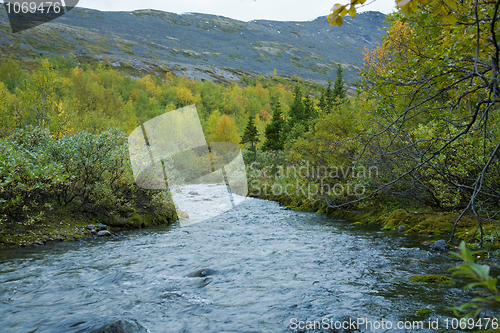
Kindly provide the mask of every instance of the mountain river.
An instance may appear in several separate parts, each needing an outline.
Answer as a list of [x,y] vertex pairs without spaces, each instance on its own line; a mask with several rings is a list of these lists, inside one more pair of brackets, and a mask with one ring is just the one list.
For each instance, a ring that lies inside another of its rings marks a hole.
[[[217,217],[182,227],[179,223],[166,227],[124,232],[121,236],[106,239],[98,238],[11,250],[0,250],[0,331],[5,333],[50,332],[96,332],[118,320],[127,320],[141,327],[138,332],[280,332],[450,332],[453,315],[444,309],[469,299],[471,294],[462,290],[466,280],[455,279],[455,284],[448,286],[436,286],[409,282],[409,277],[422,274],[449,274],[447,269],[459,262],[450,260],[446,254],[432,253],[428,245],[421,244],[429,238],[403,236],[395,232],[381,231],[379,226],[353,226],[352,222],[317,214],[285,210],[276,203],[247,197],[239,206]],[[420,317],[414,313],[424,307],[435,311],[428,316]],[[316,330],[306,330],[307,321],[316,322]],[[434,326],[437,319],[440,328],[429,328],[429,317]],[[408,326],[422,321],[423,327]],[[352,322],[361,323],[355,330]]]

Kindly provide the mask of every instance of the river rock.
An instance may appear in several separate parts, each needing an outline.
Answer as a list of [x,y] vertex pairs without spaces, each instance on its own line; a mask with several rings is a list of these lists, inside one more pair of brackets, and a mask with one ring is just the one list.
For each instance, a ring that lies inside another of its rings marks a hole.
[[107,237],[113,235],[107,230],[102,230],[98,232],[98,236]]
[[107,225],[103,224],[97,224],[96,229],[101,230],[107,230]]
[[199,193],[192,191],[188,193],[190,194],[188,195],[194,195],[192,196],[199,195]]
[[181,293],[177,291],[173,291],[169,292],[166,292],[162,294],[161,298],[172,299],[178,298],[182,297],[182,293]]
[[187,277],[206,277],[208,276],[217,274],[217,271],[213,269],[207,268],[203,269],[197,270],[187,275]]
[[445,240],[437,240],[432,246],[432,250],[436,251],[437,252],[444,252],[449,250],[450,248],[448,244],[447,244]]
[[134,321],[128,320],[118,320],[100,330],[99,329],[99,333],[151,333],[146,327],[139,323],[135,319]]
[[92,224],[89,225],[88,224],[85,228],[89,230],[91,230],[95,229],[96,226]]
[[407,227],[403,225],[402,225],[398,227],[398,232],[401,233],[405,232],[407,229]]

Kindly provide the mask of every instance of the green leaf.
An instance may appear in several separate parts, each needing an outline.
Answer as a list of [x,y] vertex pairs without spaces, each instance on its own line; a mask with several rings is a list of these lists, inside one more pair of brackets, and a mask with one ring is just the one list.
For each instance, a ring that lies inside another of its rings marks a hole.
[[466,262],[470,263],[474,263],[474,260],[469,249],[466,246],[465,242],[463,240],[459,246],[462,256]]
[[452,9],[456,11],[457,9],[457,7],[455,1],[445,0],[445,3]]
[[[453,256],[459,259],[463,260],[463,258],[459,253],[453,252],[448,253],[452,256]],[[455,268],[453,267],[448,270],[452,270]]]
[[486,265],[471,264],[471,268],[484,280],[486,281],[489,277],[489,273],[490,267]]
[[343,18],[340,16],[338,16],[336,20],[336,24],[340,27],[343,23]]
[[474,283],[470,283],[465,286],[464,285],[464,290],[466,290],[474,288],[478,286],[484,286],[484,282],[472,282]]
[[354,17],[356,14],[356,9],[354,5],[351,5],[348,11],[349,15],[352,17]]

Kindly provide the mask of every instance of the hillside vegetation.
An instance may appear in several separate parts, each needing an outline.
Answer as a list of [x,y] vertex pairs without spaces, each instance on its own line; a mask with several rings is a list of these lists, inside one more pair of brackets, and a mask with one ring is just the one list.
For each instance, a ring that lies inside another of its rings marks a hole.
[[[488,16],[472,24],[468,21],[443,22],[441,16],[427,13],[433,5],[424,3],[411,10],[389,15],[387,33],[378,48],[365,50],[362,81],[356,94],[349,94],[344,79],[347,69],[340,63],[336,64],[334,81],[325,86],[293,76],[283,77],[276,72],[263,76],[241,74],[241,79],[228,82],[194,80],[165,69],[160,75],[149,75],[147,69],[130,74],[126,68],[114,66],[111,58],[94,59],[69,56],[35,60],[2,59],[0,66],[0,119],[2,123],[0,161],[2,227],[7,235],[14,225],[34,226],[51,212],[60,210],[104,215],[122,225],[132,222],[145,203],[160,212],[173,211],[168,193],[141,191],[133,183],[123,138],[142,123],[166,112],[194,103],[198,110],[207,141],[226,141],[241,145],[247,167],[250,195],[279,201],[290,208],[342,215],[403,232],[447,236],[450,240],[464,239],[478,245],[498,246],[498,215],[500,208],[498,189],[500,184],[498,106],[500,99],[497,79],[500,44],[495,44],[495,21]],[[141,12],[139,16],[151,16],[152,12]],[[466,3],[456,10],[468,10]]]

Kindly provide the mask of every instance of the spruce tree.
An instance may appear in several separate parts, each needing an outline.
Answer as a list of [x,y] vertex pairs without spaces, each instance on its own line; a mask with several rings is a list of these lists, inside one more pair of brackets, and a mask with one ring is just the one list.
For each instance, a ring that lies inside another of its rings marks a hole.
[[266,140],[262,148],[264,151],[275,150],[283,150],[284,144],[283,132],[285,125],[285,121],[284,121],[279,100],[274,104],[273,116],[270,124],[266,125],[265,134]]
[[337,66],[337,71],[336,78],[334,83],[333,92],[333,99],[340,98],[338,99],[342,100],[346,98],[346,94],[345,83],[343,77],[343,69],[342,69],[340,61],[339,62]]
[[252,162],[255,161],[256,157],[256,144],[260,141],[259,139],[257,127],[256,127],[254,119],[252,116],[250,116],[242,138],[240,144],[244,144],[249,143],[252,145],[249,148],[249,150],[254,152],[254,157]]
[[308,127],[308,123],[310,119],[314,118],[314,109],[313,102],[310,98],[309,95],[306,95],[304,99],[304,120],[306,132],[309,128]]
[[325,111],[330,112],[334,104],[335,98],[332,88],[332,82],[330,78],[328,80],[328,85],[326,89],[323,88],[322,94],[321,95],[319,99],[319,105],[318,105],[320,109]]
[[296,84],[294,88],[294,100],[290,108],[289,115],[287,123],[287,130],[290,130],[294,125],[304,121],[305,119],[305,109],[304,104],[302,100],[302,92],[299,84]]

